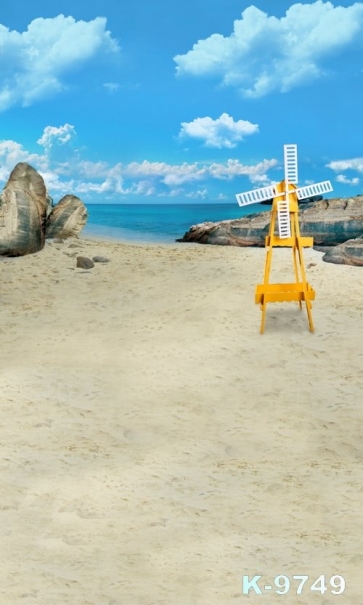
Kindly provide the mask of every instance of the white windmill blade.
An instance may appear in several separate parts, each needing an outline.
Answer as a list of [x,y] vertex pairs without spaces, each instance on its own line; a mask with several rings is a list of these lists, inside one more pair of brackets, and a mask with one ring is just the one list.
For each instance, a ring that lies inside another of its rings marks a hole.
[[288,144],[284,146],[284,165],[285,179],[285,183],[292,183],[296,185],[298,182],[298,176],[297,153],[297,144]]
[[309,185],[302,187],[297,188],[295,191],[299,200],[306,198],[312,197],[316,195],[328,193],[334,191],[330,181],[324,181],[318,183]]
[[289,206],[289,201],[286,199],[277,202],[277,217],[279,236],[281,238],[287,238],[291,237],[290,217]]
[[239,206],[245,206],[251,204],[259,203],[273,198],[279,195],[281,196],[282,194],[278,192],[275,185],[265,187],[258,189],[256,189],[235,195]]

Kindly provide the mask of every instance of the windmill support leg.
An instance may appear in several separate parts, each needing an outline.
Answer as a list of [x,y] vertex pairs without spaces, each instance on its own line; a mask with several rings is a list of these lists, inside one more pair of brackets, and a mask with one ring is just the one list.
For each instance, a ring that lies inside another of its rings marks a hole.
[[[267,251],[265,264],[264,279],[264,285],[268,285],[271,270],[272,258],[273,248],[271,243]],[[263,296],[260,307],[261,307],[262,314],[260,332],[263,335],[265,327],[266,311],[267,302],[266,300],[266,296]],[[270,237],[270,241],[273,236],[273,232],[271,230]]]
[[260,332],[262,335],[264,332],[265,327],[266,309],[266,303],[265,301],[261,304],[262,314]]
[[300,267],[302,278],[302,282],[304,286],[304,298],[306,305],[309,327],[311,332],[314,332],[314,328],[311,310],[312,308],[312,302],[308,299],[307,288],[307,284],[305,270],[303,255],[303,250],[299,238],[298,241],[298,254],[300,263]]
[[272,260],[272,255],[273,249],[271,245],[267,251],[265,268],[264,279],[264,284],[268,284],[270,275]]
[[[296,282],[299,282],[299,274],[297,260],[297,250],[296,246],[293,246],[292,250],[293,256],[294,271],[295,279]],[[300,301],[298,301],[299,307],[301,311],[302,309],[302,302]]]

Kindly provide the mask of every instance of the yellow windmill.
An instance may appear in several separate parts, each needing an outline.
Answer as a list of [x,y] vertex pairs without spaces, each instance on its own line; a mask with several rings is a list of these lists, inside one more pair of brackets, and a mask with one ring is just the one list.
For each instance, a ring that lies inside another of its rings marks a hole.
[[[243,206],[273,199],[269,235],[265,238],[266,254],[264,281],[256,287],[255,302],[260,305],[262,312],[261,328],[260,332],[263,333],[265,326],[266,306],[268,302],[283,302],[298,301],[301,310],[303,301],[306,305],[310,332],[314,331],[311,309],[312,305],[311,301],[315,299],[315,290],[307,283],[303,255],[303,247],[311,247],[313,243],[313,237],[301,237],[298,219],[298,201],[313,196],[327,193],[333,190],[330,180],[302,187],[297,187],[298,178],[297,161],[297,145],[284,145],[284,180],[277,184],[235,195],[239,204]],[[295,282],[287,283],[270,284],[269,280],[271,267],[273,247],[292,247]],[[276,220],[278,228],[276,235],[275,230]]]

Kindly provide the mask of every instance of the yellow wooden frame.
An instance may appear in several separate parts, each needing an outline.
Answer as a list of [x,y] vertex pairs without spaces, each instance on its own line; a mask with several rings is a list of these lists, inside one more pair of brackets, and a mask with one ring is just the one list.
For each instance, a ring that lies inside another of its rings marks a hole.
[[[281,238],[275,234],[275,227],[277,216],[277,204],[281,199],[285,199],[285,195],[277,196],[273,201],[269,231],[269,235],[265,239],[265,245],[267,249],[263,283],[256,286],[255,303],[260,305],[262,312],[261,327],[260,332],[264,334],[266,314],[266,306],[268,302],[286,302],[297,301],[301,310],[305,301],[310,331],[314,333],[314,328],[311,310],[312,306],[311,301],[315,299],[315,290],[307,283],[303,255],[303,247],[311,247],[313,243],[313,237],[301,237],[298,219],[298,202],[294,184],[288,183],[289,191],[288,195],[290,220],[290,230],[291,236],[287,238]],[[274,247],[292,247],[295,282],[289,283],[270,284],[269,281]],[[278,192],[285,193],[285,180],[277,185]]]

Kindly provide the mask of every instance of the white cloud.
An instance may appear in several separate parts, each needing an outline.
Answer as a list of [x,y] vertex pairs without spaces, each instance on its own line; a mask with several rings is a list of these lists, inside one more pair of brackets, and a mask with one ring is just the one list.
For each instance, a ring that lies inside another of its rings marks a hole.
[[72,17],[67,17],[60,15],[54,18],[37,18],[30,23],[27,30],[21,33],[10,29],[0,24],[1,51],[0,56],[0,112],[16,104],[28,106],[39,100],[59,92],[65,88],[64,78],[69,71],[86,63],[97,55],[104,53],[114,53],[119,51],[118,43],[112,38],[110,32],[106,30],[106,18],[98,17],[89,22],[77,21]]
[[98,162],[84,161],[80,161],[77,166],[79,174],[84,177],[89,178],[102,178],[107,174],[109,167],[107,163],[102,161]]
[[142,163],[133,162],[122,168],[122,172],[125,176],[133,178],[142,178],[149,177],[160,178],[161,182],[169,186],[176,186],[186,182],[191,182],[203,179],[207,173],[207,167],[203,166],[199,167],[197,163],[189,164],[185,162],[185,163],[178,165],[170,165],[163,162],[150,162],[145,159]]
[[358,172],[363,172],[363,157],[359,158],[356,158],[348,160],[343,160],[333,161],[326,165],[329,168],[337,172],[348,170],[354,170]]
[[248,176],[252,183],[257,183],[263,181],[267,181],[266,171],[277,166],[279,163],[277,159],[265,160],[255,165],[245,165],[236,160],[229,159],[226,163],[215,163],[209,166],[209,172],[212,177],[219,179],[231,179],[238,176]]
[[337,175],[336,180],[337,182],[350,185],[358,185],[360,181],[359,182],[359,178],[355,177],[351,179],[347,178],[345,175],[339,174],[341,175]]
[[234,121],[234,119],[226,113],[224,113],[214,121],[211,117],[196,118],[190,123],[182,122],[179,137],[188,137],[198,139],[204,142],[205,146],[217,148],[231,148],[236,147],[239,142],[243,140],[244,137],[258,132],[258,125],[252,123],[248,121],[242,120]]
[[[211,181],[231,181],[237,177],[248,177],[252,183],[270,183],[266,172],[279,164],[276,159],[264,160],[254,165],[245,165],[234,159],[218,163],[195,163],[170,164],[163,162],[151,162],[147,160],[126,164],[118,163],[111,165],[103,161],[93,162],[79,158],[79,151],[74,153],[68,146],[76,134],[74,126],[67,124],[59,126],[46,126],[37,142],[43,146],[44,154],[38,154],[27,151],[20,143],[10,140],[0,141],[0,181],[5,182],[14,166],[19,162],[28,162],[43,176],[50,195],[54,196],[69,193],[88,197],[93,195],[124,196],[129,195],[167,197],[185,196],[203,200],[207,194],[206,186]],[[68,154],[66,161],[60,161],[54,149],[65,149]],[[191,191],[191,187],[198,183],[196,190]]]
[[46,126],[43,132],[42,137],[36,142],[47,150],[49,150],[54,144],[59,145],[63,145],[67,143],[77,135],[73,126],[67,123],[60,127]]
[[358,2],[349,7],[335,6],[331,3],[318,0],[313,3],[292,5],[280,19],[251,6],[244,10],[241,19],[235,21],[232,34],[228,37],[216,33],[203,40],[199,40],[187,54],[174,56],[178,75],[212,76],[222,80],[223,84],[238,87],[246,97],[261,97],[273,91],[286,92],[296,87],[313,81],[324,74],[324,62],[327,58],[335,56],[357,40],[362,35],[363,23],[363,3]]
[[22,145],[17,142],[10,140],[0,140],[0,181],[4,181],[8,178],[9,174],[16,164],[20,162],[26,162],[32,165],[37,165],[39,169],[46,170],[48,163],[46,156],[28,152],[28,151],[24,149]]

